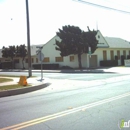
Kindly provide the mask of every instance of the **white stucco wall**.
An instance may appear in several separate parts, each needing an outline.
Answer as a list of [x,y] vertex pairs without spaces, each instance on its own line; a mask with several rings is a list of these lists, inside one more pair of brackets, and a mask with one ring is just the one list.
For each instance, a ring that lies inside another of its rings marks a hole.
[[[103,60],[103,51],[106,50],[107,54],[107,60],[111,60],[111,56],[110,51],[113,50],[114,54],[114,59],[117,54],[117,50],[121,51],[120,52],[120,56],[123,55],[123,51],[125,50],[126,52],[126,56],[130,54],[129,53],[130,49],[128,48],[122,48],[118,49],[114,48],[99,48],[91,55],[98,55],[98,67],[100,67],[100,61]],[[118,65],[121,65],[121,59],[118,60]]]
[[104,47],[105,48],[109,47],[109,46],[106,41],[104,37],[102,35],[100,31],[98,31],[96,36],[96,40],[97,39],[99,44],[96,46],[100,48],[100,47]]
[[[18,58],[19,59],[19,63],[15,63],[15,69],[23,68],[22,67],[22,59],[20,58]],[[17,59],[17,58],[16,58],[16,59]]]
[[[44,46],[42,50],[42,54],[43,53],[45,57],[49,57],[50,59],[50,63],[54,64],[52,63],[57,63],[61,66],[69,66],[74,68],[78,68],[79,66],[78,59],[77,55],[71,55],[63,57],[63,62],[57,62],[55,61],[55,57],[60,57],[60,51],[55,50],[56,45],[55,44],[55,39],[60,40],[57,36],[53,38],[45,45]],[[86,54],[82,54],[81,58],[82,60],[82,66],[85,67],[87,66],[87,58]],[[70,56],[74,56],[74,61],[70,62]],[[46,64],[45,62],[44,64]]]
[[[19,59],[19,63],[15,63],[15,68],[18,69],[22,69],[23,68],[22,59],[23,58],[16,58],[13,60],[18,59]],[[26,59],[28,59],[28,57],[25,57],[24,61],[24,65],[25,69],[28,69],[28,63],[26,63]],[[38,57],[34,56],[31,56],[32,59],[33,57],[33,62],[30,62],[33,64],[31,65],[36,64],[36,58]],[[40,64],[40,61],[39,62]],[[32,66],[32,68],[33,68],[33,67]]]
[[[43,62],[43,64],[50,64],[48,63],[54,64],[52,63],[57,63],[61,66],[69,66],[74,68],[78,68],[79,66],[78,59],[77,55],[72,55],[64,57],[63,58],[63,62],[57,62],[55,61],[55,57],[60,57],[60,51],[55,50],[56,45],[55,44],[55,39],[59,40],[61,39],[57,36],[54,37],[49,41],[45,44],[39,46],[43,46],[42,52],[44,55],[44,57],[49,57],[50,62]],[[96,37],[99,41],[98,47],[100,47],[91,55],[97,55],[97,67],[100,67],[100,61],[104,60],[103,59],[103,51],[106,50],[107,54],[107,60],[111,60],[111,56],[110,51],[113,50],[114,52],[114,58],[116,54],[117,56],[117,50],[120,50],[120,56],[123,55],[123,50],[127,51],[126,52],[126,56],[129,55],[130,48],[109,48],[109,47],[106,41],[100,32],[100,31],[98,32]],[[85,68],[89,67],[89,55],[87,54],[82,54],[81,59],[82,63],[82,67]],[[36,55],[36,50],[38,50],[39,49],[35,47],[38,45],[34,45],[32,46],[31,47],[31,55],[34,59],[34,63],[33,61],[32,65],[34,64],[38,64],[41,63],[38,59],[38,63],[36,61],[37,56]],[[19,64],[18,62],[15,66],[16,68],[20,68],[24,67],[22,65],[22,60],[20,57]],[[4,62],[5,60],[2,56],[1,49],[0,51],[0,60]],[[26,58],[27,58],[26,56],[24,63],[25,68],[27,69],[28,67],[28,63],[26,63]],[[74,61],[70,62],[70,56],[74,56]],[[121,65],[121,60],[122,59],[118,60],[118,65]]]
[[[63,57],[63,62],[57,62],[55,61],[55,57],[60,57],[60,51],[55,50],[55,39],[56,39],[60,40],[57,36],[53,38],[45,45],[44,46],[42,52],[44,53],[45,57],[50,57],[50,63],[59,63],[60,66],[69,66],[74,68],[78,68],[79,64],[78,63],[78,59],[77,55],[74,55],[74,61],[72,62],[70,62],[70,60],[69,56]],[[120,56],[123,55],[123,50],[126,50],[126,55],[129,55],[129,51],[130,49],[126,48],[122,49],[124,48],[115,49],[117,48],[108,48],[108,44],[107,43],[103,37],[100,32],[98,32],[97,37],[97,39],[99,35],[100,36],[99,41],[99,43],[105,43],[103,44],[98,44],[98,47],[102,47],[97,49],[96,50],[92,55],[97,55],[97,67],[100,67],[100,61],[104,60],[103,59],[103,51],[106,50],[107,54],[107,60],[111,60],[111,58],[110,51],[113,50],[114,52],[114,56],[117,55],[117,50],[120,50]],[[82,62],[82,67],[84,68],[89,67],[89,55],[87,54],[82,54],[82,58],[81,56]],[[121,65],[121,60],[118,60],[118,65]]]

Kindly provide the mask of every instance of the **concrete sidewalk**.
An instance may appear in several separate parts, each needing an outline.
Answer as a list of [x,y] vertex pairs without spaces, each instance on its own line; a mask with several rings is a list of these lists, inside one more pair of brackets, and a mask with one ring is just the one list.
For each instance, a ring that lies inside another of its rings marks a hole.
[[[86,87],[86,83],[87,85],[87,87],[97,86],[109,83],[118,82],[122,81],[123,80],[128,80],[130,79],[130,75],[125,75],[127,76],[123,76],[111,78],[101,80],[83,81],[76,81],[65,79],[67,80],[59,80],[49,79],[45,79],[41,81],[40,78],[41,77],[32,78],[28,78],[27,80],[28,84],[30,84],[33,86],[29,87],[25,87],[21,89],[10,90],[2,91],[0,93],[0,97],[2,97],[14,95],[21,94],[33,91],[44,88],[48,86],[49,90],[50,88],[54,90],[54,89],[63,90],[70,89],[70,85],[72,89],[80,88],[79,87],[79,83],[81,86],[82,87]],[[99,72],[106,73],[117,73],[126,74],[130,74],[130,67],[113,67],[109,68],[96,69],[86,70],[64,70],[65,73],[86,73],[91,72],[95,73]],[[12,78],[13,80],[12,82],[0,83],[0,86],[8,85],[13,84],[17,84],[19,82],[19,78],[7,77],[4,78]],[[42,72],[46,73],[60,73],[63,71],[57,70],[45,70]],[[26,72],[29,70],[8,70],[7,72],[22,71]],[[33,70],[33,72],[41,72],[40,70]],[[2,70],[0,71],[5,71],[3,70]],[[50,85],[51,84],[53,85]]]
[[[108,84],[119,83],[123,81],[129,81],[130,77],[130,75],[124,75],[122,76],[116,77],[106,78],[108,79],[95,80],[83,81],[77,80],[61,79],[50,79],[51,85],[50,85],[43,90],[44,91],[49,92],[53,92],[51,91],[55,92],[55,91],[57,92],[69,90],[82,89],[93,87],[97,87],[98,89],[98,86],[104,85],[104,86]],[[39,90],[38,92],[40,92]]]

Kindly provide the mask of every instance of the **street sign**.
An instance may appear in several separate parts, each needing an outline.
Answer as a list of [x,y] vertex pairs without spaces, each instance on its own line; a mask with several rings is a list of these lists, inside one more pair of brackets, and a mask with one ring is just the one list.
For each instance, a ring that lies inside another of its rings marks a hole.
[[45,60],[44,59],[44,54],[41,52],[40,52],[37,54],[37,58],[41,61]]
[[43,67],[42,69],[43,65],[42,64],[44,59],[44,55],[41,51],[43,47],[44,46],[37,46],[35,47],[40,49],[36,51],[37,55],[37,57],[41,62],[41,83],[43,79]]

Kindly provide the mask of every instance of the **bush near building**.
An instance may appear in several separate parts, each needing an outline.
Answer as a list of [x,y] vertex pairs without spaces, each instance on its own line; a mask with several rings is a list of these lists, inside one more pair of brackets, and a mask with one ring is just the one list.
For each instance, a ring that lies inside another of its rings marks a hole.
[[[42,69],[45,70],[54,70],[59,69],[59,64],[42,64]],[[34,69],[41,69],[41,64],[34,64],[32,65]]]
[[105,61],[100,61],[100,66],[105,67],[109,67],[118,66],[118,60],[103,60]]

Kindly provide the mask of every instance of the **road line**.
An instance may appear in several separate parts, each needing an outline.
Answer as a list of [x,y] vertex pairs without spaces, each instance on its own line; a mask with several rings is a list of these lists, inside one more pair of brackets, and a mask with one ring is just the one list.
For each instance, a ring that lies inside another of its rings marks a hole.
[[123,98],[130,96],[130,92],[128,93],[126,93],[121,95],[106,99],[92,103],[86,105],[71,109],[72,110],[67,110],[57,113],[43,117],[32,120],[18,124],[7,127],[0,129],[1,130],[17,130],[27,127],[37,124],[51,120],[57,118],[68,115],[74,113],[81,111],[83,109],[87,109],[97,106],[110,102]]

